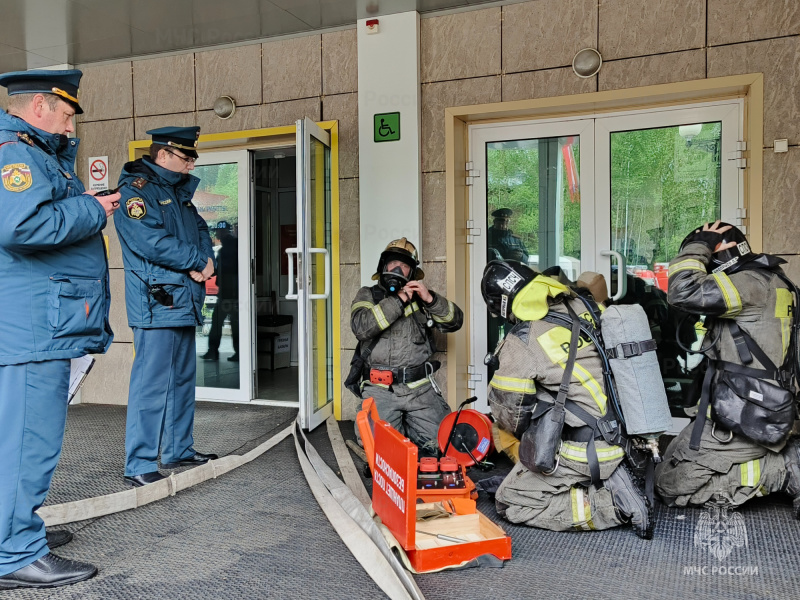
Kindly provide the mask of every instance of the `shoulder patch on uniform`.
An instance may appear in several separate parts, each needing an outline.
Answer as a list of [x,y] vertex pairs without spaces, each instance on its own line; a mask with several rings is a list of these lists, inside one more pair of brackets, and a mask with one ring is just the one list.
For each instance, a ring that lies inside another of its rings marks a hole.
[[21,192],[31,187],[32,183],[32,176],[30,168],[26,163],[16,163],[3,166],[0,172],[5,189],[12,192]]
[[143,199],[139,197],[132,197],[126,201],[126,209],[129,217],[139,220],[143,218],[146,214],[146,205]]
[[141,177],[137,177],[131,184],[131,186],[141,190],[148,182],[147,180]]
[[167,199],[160,201],[159,202],[160,205],[167,205],[171,204],[172,200],[172,199],[167,198],[169,199]]
[[20,140],[25,143],[31,146],[35,146],[33,141],[28,134],[19,132],[17,132],[17,135]]

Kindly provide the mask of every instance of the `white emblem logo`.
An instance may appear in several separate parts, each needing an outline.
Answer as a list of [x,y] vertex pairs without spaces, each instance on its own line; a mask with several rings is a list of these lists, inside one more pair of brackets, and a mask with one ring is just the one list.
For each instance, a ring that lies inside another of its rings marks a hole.
[[743,241],[736,246],[738,250],[741,255],[745,255],[751,252],[751,250],[747,241]]
[[706,549],[721,562],[737,547],[747,547],[748,541],[746,529],[742,516],[737,513],[728,514],[729,507],[721,504],[707,503],[705,512],[701,515],[696,526],[694,537],[694,546]]
[[504,279],[499,282],[500,287],[509,292],[511,292],[517,283],[522,280],[522,277],[518,274],[514,272],[510,272]]

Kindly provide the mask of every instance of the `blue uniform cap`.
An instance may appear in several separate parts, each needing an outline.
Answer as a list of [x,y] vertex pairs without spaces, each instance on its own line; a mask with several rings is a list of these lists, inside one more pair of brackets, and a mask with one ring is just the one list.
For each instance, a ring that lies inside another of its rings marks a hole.
[[71,70],[34,70],[9,72],[0,75],[0,85],[7,88],[9,96],[18,94],[31,93],[43,93],[56,95],[72,106],[78,115],[84,113],[79,104],[78,97],[78,88],[83,73],[79,70],[73,69]]
[[226,221],[223,220],[218,222],[215,228],[216,231],[229,231],[231,228],[230,224]]
[[188,156],[198,158],[197,149],[200,127],[195,126],[191,127],[172,127],[165,127],[149,130],[145,133],[152,136],[152,142],[178,148]]

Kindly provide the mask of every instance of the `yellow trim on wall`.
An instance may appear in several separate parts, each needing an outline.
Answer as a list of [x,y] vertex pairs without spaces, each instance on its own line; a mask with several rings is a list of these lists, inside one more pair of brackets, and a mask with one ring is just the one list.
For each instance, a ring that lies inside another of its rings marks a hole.
[[[750,243],[754,251],[761,252],[763,247],[763,191],[763,124],[764,102],[763,73],[749,74],[601,92],[527,100],[445,108],[447,296],[469,314],[473,308],[470,304],[469,283],[469,255],[466,240],[466,223],[468,218],[469,200],[465,166],[469,159],[468,126],[472,124],[598,115],[626,110],[656,108],[736,98],[744,98],[744,139],[747,143],[747,168],[744,173],[744,201],[748,217],[745,222]],[[450,404],[455,407],[458,399],[469,397],[467,366],[470,354],[470,328],[468,319],[463,328],[449,335],[455,338],[448,345],[447,379]]]

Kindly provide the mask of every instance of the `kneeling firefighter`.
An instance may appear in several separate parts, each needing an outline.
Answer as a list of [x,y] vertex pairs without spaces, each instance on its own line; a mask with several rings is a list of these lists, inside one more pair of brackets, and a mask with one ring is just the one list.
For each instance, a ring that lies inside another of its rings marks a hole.
[[445,333],[461,329],[463,314],[459,307],[440,294],[428,289],[422,281],[424,273],[420,266],[415,246],[404,237],[389,243],[380,256],[376,272],[372,278],[378,284],[359,289],[351,306],[351,329],[359,341],[345,385],[360,398],[373,397],[380,417],[406,436],[420,448],[420,455],[436,456],[437,450],[437,433],[441,421],[451,411],[436,385],[434,374],[441,364],[431,358],[436,351],[433,336],[433,328]]
[[[489,311],[508,320],[514,326],[486,361],[496,368],[489,385],[488,400],[498,427],[520,440],[517,464],[496,491],[496,508],[509,521],[557,531],[606,529],[630,522],[638,536],[650,540],[654,529],[653,504],[640,489],[625,457],[635,451],[642,467],[647,463],[645,442],[637,439],[637,448],[627,436],[611,374],[609,357],[625,362],[635,357],[646,362],[643,368],[658,375],[654,341],[618,342],[606,352],[600,333],[601,311],[588,294],[580,295],[554,279],[538,274],[521,263],[490,261],[484,272],[480,288]],[[649,449],[656,448],[655,437],[669,425],[668,406],[662,389],[660,424],[648,423],[643,428],[652,432]],[[628,332],[628,326],[618,324],[623,338]],[[637,306],[647,334],[646,317]],[[662,416],[666,410],[667,426]]]
[[673,440],[656,472],[657,491],[669,506],[701,505],[710,501],[735,507],[754,497],[778,491],[788,491],[794,498],[794,515],[800,519],[800,438],[790,437],[797,416],[798,358],[797,288],[785,275],[780,266],[785,261],[775,256],[752,252],[743,233],[734,226],[716,221],[692,232],[683,241],[679,254],[670,262],[668,298],[670,304],[689,313],[706,316],[704,326],[707,332],[699,351],[706,355],[706,371],[700,390],[697,417]]

